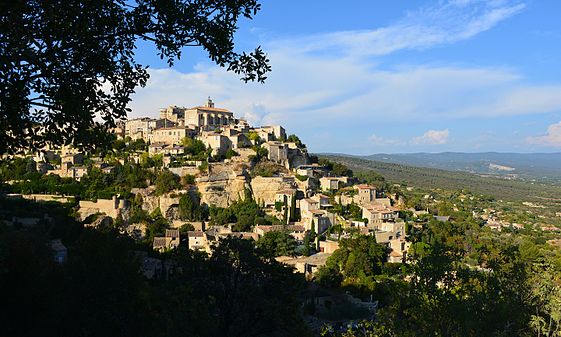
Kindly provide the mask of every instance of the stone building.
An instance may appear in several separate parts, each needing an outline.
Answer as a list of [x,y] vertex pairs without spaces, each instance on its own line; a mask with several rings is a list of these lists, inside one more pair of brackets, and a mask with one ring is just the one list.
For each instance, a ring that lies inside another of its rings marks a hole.
[[355,187],[357,191],[357,195],[356,198],[359,204],[364,204],[373,202],[376,198],[376,187],[368,185],[362,184],[363,185],[358,185]]
[[362,207],[362,217],[368,220],[368,227],[376,227],[380,224],[386,222],[393,222],[397,221],[398,217],[398,209],[390,206],[370,205]]
[[173,229],[166,229],[164,237],[154,237],[153,245],[153,249],[157,251],[162,252],[177,248],[180,243],[180,237],[179,230]]
[[186,137],[192,137],[196,135],[196,131],[192,129],[187,128],[183,126],[177,126],[173,127],[165,127],[157,129],[152,131],[151,141],[155,143],[176,144],[180,144],[182,139]]
[[184,125],[185,119],[185,109],[184,107],[172,106],[171,105],[166,108],[164,108],[160,109],[160,119],[166,119],[171,121],[181,126]]
[[233,144],[229,137],[219,133],[211,132],[207,132],[209,133],[204,133],[200,136],[200,140],[204,143],[206,147],[212,149],[212,155],[225,155],[229,149],[233,149]]
[[210,130],[235,123],[233,112],[222,108],[216,108],[210,97],[209,97],[204,106],[199,106],[187,109],[184,112],[185,125],[190,125],[201,128],[206,130]]
[[152,118],[145,117],[141,118],[138,118],[125,121],[125,137],[129,137],[133,139],[142,139],[147,140],[151,134],[153,130],[159,127],[162,127],[164,123]]
[[263,126],[253,129],[258,133],[260,137],[266,141],[272,141],[274,140],[283,141],[287,138],[285,129],[282,126],[278,125],[273,125],[271,126]]
[[340,177],[324,177],[320,178],[320,182],[321,190],[324,191],[331,191],[340,189],[342,186],[348,183],[348,177],[344,176]]

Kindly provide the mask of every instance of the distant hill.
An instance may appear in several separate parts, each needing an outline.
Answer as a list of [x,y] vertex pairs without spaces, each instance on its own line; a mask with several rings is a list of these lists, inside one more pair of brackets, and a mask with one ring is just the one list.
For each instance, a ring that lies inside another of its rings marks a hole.
[[384,176],[388,182],[399,183],[422,188],[439,188],[451,190],[467,189],[482,194],[491,195],[499,199],[524,201],[531,200],[556,204],[561,210],[561,186],[556,184],[518,180],[507,176],[483,176],[479,174],[464,172],[458,170],[454,171],[384,162],[344,155],[326,155],[319,155],[328,158],[333,161],[341,162],[354,171],[372,170]]
[[546,182],[561,182],[561,153],[531,153],[527,154],[519,153],[498,153],[494,152],[478,153],[467,153],[446,152],[442,153],[422,153],[400,154],[375,154],[367,156],[354,156],[361,158],[381,162],[440,169],[452,171],[460,171],[473,173],[482,175],[505,176],[525,180],[534,180]]

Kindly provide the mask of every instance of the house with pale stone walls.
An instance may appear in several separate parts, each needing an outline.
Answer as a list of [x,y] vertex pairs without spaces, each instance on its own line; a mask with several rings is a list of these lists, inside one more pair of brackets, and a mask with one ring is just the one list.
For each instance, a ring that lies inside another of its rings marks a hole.
[[392,207],[373,205],[370,204],[362,207],[362,217],[368,220],[368,227],[372,228],[379,224],[386,222],[395,222],[398,218],[398,209]]
[[357,190],[356,201],[357,204],[361,205],[373,202],[376,198],[376,187],[370,185],[362,184],[360,185],[356,185],[355,188]]
[[154,250],[162,252],[174,249],[178,247],[180,243],[180,235],[179,230],[175,229],[166,229],[164,237],[154,237],[153,246]]
[[268,141],[262,145],[263,148],[267,149],[268,153],[267,157],[271,161],[281,165],[286,166],[288,159],[288,148],[286,144],[282,142],[278,141]]
[[166,108],[161,108],[160,111],[160,119],[166,119],[170,121],[171,121],[177,125],[183,125],[184,127],[185,119],[185,108],[171,105]]
[[206,250],[208,243],[206,235],[203,231],[188,231],[188,248],[192,250]]
[[231,140],[226,136],[219,133],[213,132],[203,132],[198,138],[209,148],[212,150],[212,155],[225,155],[229,149],[233,149],[233,145]]
[[320,187],[322,191],[334,191],[338,190],[344,185],[348,183],[348,177],[338,177],[328,176],[326,177],[321,177],[320,180]]
[[182,139],[186,137],[193,137],[196,135],[196,131],[193,129],[187,128],[183,126],[177,126],[173,127],[165,127],[154,130],[152,133],[151,141],[154,143],[177,144],[181,144]]

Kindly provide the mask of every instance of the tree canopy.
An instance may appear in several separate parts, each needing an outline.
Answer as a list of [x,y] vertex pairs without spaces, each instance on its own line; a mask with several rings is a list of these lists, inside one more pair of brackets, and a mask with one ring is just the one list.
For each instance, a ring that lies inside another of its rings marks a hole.
[[46,143],[56,145],[72,143],[79,146],[98,144],[97,139],[118,120],[123,119],[130,110],[127,106],[136,87],[145,85],[149,77],[147,67],[136,62],[135,51],[140,40],[154,43],[160,57],[171,66],[181,57],[184,47],[195,46],[204,49],[213,62],[241,76],[241,80],[263,82],[270,67],[265,54],[260,47],[249,53],[235,51],[233,39],[240,17],[252,19],[261,7],[257,0],[223,1],[191,0],[136,0],[130,1],[118,0],[80,1],[8,1],[0,5],[0,95],[0,153],[21,151],[25,147],[39,148]]

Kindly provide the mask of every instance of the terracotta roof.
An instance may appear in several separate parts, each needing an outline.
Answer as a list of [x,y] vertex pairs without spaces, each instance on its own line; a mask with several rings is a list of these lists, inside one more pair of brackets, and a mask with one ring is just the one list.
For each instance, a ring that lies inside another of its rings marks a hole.
[[194,109],[206,111],[216,112],[220,112],[233,113],[227,109],[210,107],[201,106],[197,106],[195,107],[190,108],[187,110],[192,110]]
[[203,237],[203,232],[201,231],[188,231],[188,237]]
[[166,229],[165,233],[165,237],[180,237],[179,230],[175,229]]
[[403,254],[398,252],[394,250],[391,251],[393,252],[390,252],[389,256],[392,257],[403,257]]
[[159,128],[153,131],[168,130],[183,130],[187,129],[183,126],[176,126],[174,127],[167,127]]
[[164,237],[154,237],[153,246],[154,247],[166,247],[168,242],[168,238]]

